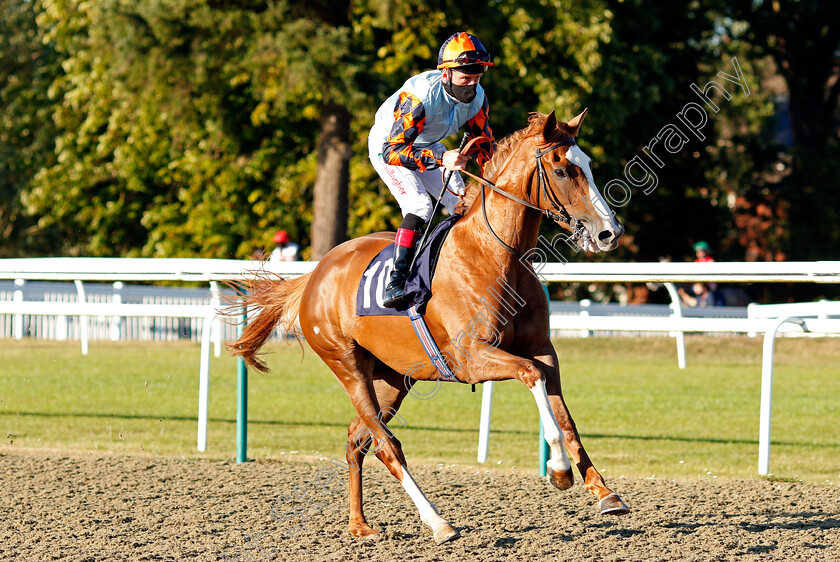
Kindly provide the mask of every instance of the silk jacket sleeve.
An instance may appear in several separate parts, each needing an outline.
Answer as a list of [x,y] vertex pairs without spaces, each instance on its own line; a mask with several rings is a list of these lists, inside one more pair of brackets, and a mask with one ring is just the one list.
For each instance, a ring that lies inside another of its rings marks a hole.
[[492,156],[495,151],[496,145],[489,123],[489,104],[486,96],[482,107],[476,115],[465,123],[466,131],[473,137],[486,137],[475,143],[468,156],[474,155],[483,172],[486,164]]
[[405,167],[409,169],[423,171],[440,167],[442,162],[443,150],[438,155],[430,148],[417,148],[412,145],[424,127],[426,115],[422,101],[411,93],[401,92],[397,106],[394,112],[394,122],[388,137],[383,145],[382,156],[386,163]]

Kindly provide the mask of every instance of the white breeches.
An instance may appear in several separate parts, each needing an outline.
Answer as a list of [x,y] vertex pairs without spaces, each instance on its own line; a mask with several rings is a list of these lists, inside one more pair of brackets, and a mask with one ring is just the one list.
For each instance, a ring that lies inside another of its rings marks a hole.
[[[403,217],[410,213],[419,217],[426,222],[430,220],[433,207],[433,201],[428,194],[437,198],[443,186],[443,177],[445,168],[437,168],[423,172],[402,167],[386,164],[380,154],[370,154],[370,158],[374,168],[387,186],[399,204]],[[463,179],[458,172],[454,172],[442,199],[443,204],[451,215],[458,202],[458,197],[448,190],[463,195],[465,187]]]

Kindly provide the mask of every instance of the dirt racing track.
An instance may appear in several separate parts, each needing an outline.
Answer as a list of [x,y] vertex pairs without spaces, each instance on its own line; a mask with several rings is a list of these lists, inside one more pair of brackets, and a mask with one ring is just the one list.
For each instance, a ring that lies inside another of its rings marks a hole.
[[75,561],[154,560],[456,560],[840,560],[840,488],[787,482],[702,480],[685,482],[615,478],[608,481],[634,510],[620,519],[597,515],[594,500],[578,482],[571,490],[561,493],[535,474],[448,466],[413,466],[414,477],[463,537],[438,547],[402,489],[378,462],[367,463],[365,505],[370,523],[384,532],[375,539],[355,539],[347,533],[346,475],[341,473],[340,492],[331,497],[312,495],[302,527],[300,516],[283,521],[272,516],[272,506],[287,511],[296,504],[284,504],[283,497],[307,487],[329,463],[316,458],[285,462],[252,462],[238,466],[231,461],[94,455],[6,449],[0,454],[0,560],[71,560]]

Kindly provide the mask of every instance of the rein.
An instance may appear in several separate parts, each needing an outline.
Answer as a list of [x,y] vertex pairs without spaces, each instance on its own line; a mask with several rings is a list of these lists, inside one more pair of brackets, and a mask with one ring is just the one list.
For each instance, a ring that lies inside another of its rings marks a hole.
[[[541,157],[560,147],[575,144],[575,139],[571,138],[554,144],[542,151],[538,148],[535,149],[535,158],[537,165],[538,188],[537,193],[537,201],[539,201],[544,190],[549,201],[554,206],[554,210],[544,209],[509,193],[497,187],[494,183],[464,170],[459,171],[505,197],[529,208],[539,211],[554,222],[567,225],[574,232],[571,221],[571,216],[559,202],[554,194],[548,187],[548,181],[545,170],[542,164]],[[482,212],[485,224],[490,232],[497,241],[510,252],[519,258],[523,257],[523,254],[503,241],[495,232],[489,222],[486,212],[486,201],[485,190],[481,189]],[[466,149],[480,137],[476,137],[468,143]]]

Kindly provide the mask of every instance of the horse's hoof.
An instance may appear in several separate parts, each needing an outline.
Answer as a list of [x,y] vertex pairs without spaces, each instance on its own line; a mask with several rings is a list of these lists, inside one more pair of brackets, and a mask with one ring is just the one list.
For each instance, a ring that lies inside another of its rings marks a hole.
[[446,523],[445,525],[441,525],[439,528],[434,531],[434,538],[437,545],[440,545],[458,538],[461,536],[450,524]]
[[548,463],[546,466],[547,470],[547,478],[550,483],[561,490],[565,490],[571,488],[574,483],[574,475],[571,468],[563,470],[564,469],[556,470],[552,469]]
[[365,523],[363,524],[354,526],[349,529],[350,534],[355,537],[360,538],[365,538],[374,537],[380,534],[380,531],[376,530]]
[[617,494],[613,493],[601,499],[598,503],[598,507],[602,515],[623,515],[629,513],[630,509],[621,499]]

